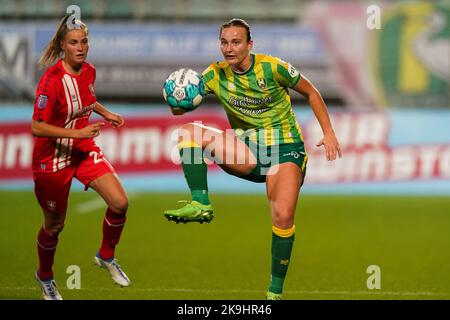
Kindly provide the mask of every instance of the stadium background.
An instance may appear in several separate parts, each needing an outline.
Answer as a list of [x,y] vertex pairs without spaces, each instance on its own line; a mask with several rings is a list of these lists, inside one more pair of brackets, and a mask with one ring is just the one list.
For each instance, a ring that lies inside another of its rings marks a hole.
[[[129,219],[120,248],[119,257],[135,282],[130,290],[115,289],[88,262],[100,239],[100,222],[105,208],[93,192],[81,192],[81,184],[74,182],[67,225],[62,235],[56,258],[56,276],[66,299],[259,299],[263,297],[269,269],[270,222],[263,187],[223,174],[215,165],[210,166],[209,184],[217,214],[212,224],[206,226],[172,225],[162,219],[162,211],[189,194],[179,165],[173,132],[177,125],[190,120],[228,128],[224,112],[213,97],[208,97],[199,109],[183,117],[173,118],[162,100],[162,83],[170,72],[181,67],[190,67],[200,72],[210,63],[221,59],[217,40],[220,24],[233,17],[244,18],[251,24],[255,51],[281,57],[295,66],[318,87],[330,109],[333,122],[345,156],[335,163],[327,163],[315,144],[320,137],[320,129],[304,99],[293,92],[294,110],[302,128],[309,156],[308,172],[296,217],[298,235],[286,286],[286,299],[405,299],[450,298],[450,237],[450,97],[450,6],[444,1],[334,1],[262,0],[228,1],[210,0],[58,1],[54,0],[26,1],[0,0],[0,261],[0,298],[39,299],[39,291],[32,278],[37,261],[34,247],[41,216],[32,192],[31,165],[32,138],[29,128],[36,85],[43,71],[36,65],[42,50],[53,34],[60,18],[71,3],[80,6],[82,19],[89,25],[90,50],[88,59],[97,68],[96,93],[99,101],[125,116],[128,125],[118,130],[104,129],[97,141],[119,173],[130,195]],[[69,290],[64,286],[68,265],[80,265],[82,272],[82,290]],[[368,265],[380,265],[383,289],[370,291],[366,285]],[[381,29],[369,29],[370,4],[381,9]]]

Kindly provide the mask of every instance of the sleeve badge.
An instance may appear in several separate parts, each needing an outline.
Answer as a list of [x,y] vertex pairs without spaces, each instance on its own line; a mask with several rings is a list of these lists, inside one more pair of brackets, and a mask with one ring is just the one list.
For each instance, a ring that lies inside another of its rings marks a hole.
[[37,100],[37,104],[38,108],[42,110],[43,109],[45,109],[48,103],[48,96],[44,95],[39,95]]

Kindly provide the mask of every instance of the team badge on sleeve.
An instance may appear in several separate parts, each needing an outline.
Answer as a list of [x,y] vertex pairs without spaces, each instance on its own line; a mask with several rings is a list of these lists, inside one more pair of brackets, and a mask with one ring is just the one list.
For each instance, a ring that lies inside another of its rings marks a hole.
[[279,58],[278,57],[279,62],[283,65],[284,68],[286,68],[291,77],[294,78],[298,76],[299,74],[298,70],[289,63]]
[[37,101],[37,105],[39,109],[45,109],[47,105],[48,101],[48,96],[44,95],[39,95]]
[[290,64],[288,64],[288,71],[291,76],[292,77],[294,78],[299,75],[299,73],[295,67],[294,67]]

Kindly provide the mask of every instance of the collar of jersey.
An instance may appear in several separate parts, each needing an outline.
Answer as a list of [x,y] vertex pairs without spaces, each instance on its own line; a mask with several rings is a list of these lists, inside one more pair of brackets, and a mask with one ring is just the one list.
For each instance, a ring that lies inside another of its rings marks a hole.
[[245,71],[241,73],[242,72],[238,72],[234,70],[230,65],[230,67],[234,74],[239,75],[239,76],[244,75],[248,73],[253,70],[254,65],[255,61],[255,57],[253,53],[251,53],[251,59],[252,59],[250,67]]
[[82,69],[80,73],[80,74],[76,75],[78,74],[73,74],[67,71],[64,67],[62,61],[62,59],[59,60],[60,66],[61,68],[64,73],[72,77],[77,78],[81,76],[84,70],[85,66],[85,62],[83,62]]

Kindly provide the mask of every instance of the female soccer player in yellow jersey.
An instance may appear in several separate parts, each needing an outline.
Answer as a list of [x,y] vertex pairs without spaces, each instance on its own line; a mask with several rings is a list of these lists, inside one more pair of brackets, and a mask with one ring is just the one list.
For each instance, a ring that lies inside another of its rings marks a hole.
[[272,265],[270,282],[266,299],[281,299],[283,285],[289,263],[295,235],[294,215],[300,189],[305,176],[307,159],[301,132],[292,109],[288,88],[292,89],[306,97],[323,131],[323,137],[316,145],[324,147],[327,160],[331,161],[341,156],[340,146],[333,130],[326,105],[317,89],[290,64],[272,56],[251,53],[253,42],[248,24],[242,19],[233,19],[222,25],[220,32],[220,48],[225,60],[221,62],[211,64],[203,73],[206,93],[214,93],[223,105],[234,132],[226,132],[196,123],[187,123],[179,129],[179,147],[184,174],[191,191],[192,200],[179,209],[165,211],[166,218],[178,222],[209,222],[213,217],[213,210],[208,198],[207,177],[207,167],[202,156],[207,153],[228,173],[255,182],[265,182],[272,217]]

